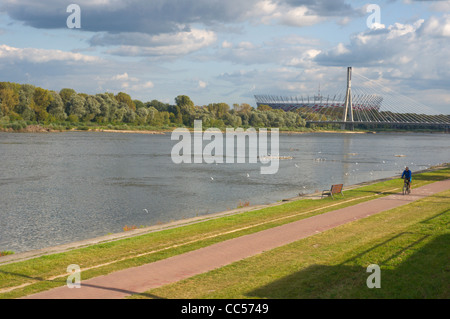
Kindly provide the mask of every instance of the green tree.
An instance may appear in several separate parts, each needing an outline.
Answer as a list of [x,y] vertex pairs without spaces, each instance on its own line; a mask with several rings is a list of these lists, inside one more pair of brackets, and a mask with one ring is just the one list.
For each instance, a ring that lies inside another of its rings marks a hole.
[[16,107],[16,112],[17,112],[21,115],[24,120],[28,121],[35,120],[36,115],[34,111],[34,101],[33,99],[35,87],[32,85],[28,84],[24,84],[20,87],[19,94],[19,103]]
[[260,104],[259,106],[258,104],[257,110],[262,111],[270,111],[273,109],[270,106],[262,104]]
[[249,125],[253,127],[261,127],[265,125],[259,116],[260,115],[256,112],[253,112],[250,114],[249,121]]
[[250,105],[246,103],[241,103],[243,104],[234,104],[233,106],[237,113],[244,113],[248,115],[248,117],[253,109]]
[[48,113],[52,116],[58,121],[62,121],[66,120],[67,116],[66,112],[65,114],[65,109],[64,104],[60,96],[57,92],[52,91],[50,92],[53,98],[49,105],[47,109]]
[[229,112],[230,108],[228,104],[224,103],[212,103],[207,106],[208,111],[217,119],[221,119]]
[[156,121],[157,121],[159,115],[157,114],[159,113],[157,109],[154,107],[150,107],[149,106],[148,111],[147,123],[151,125],[157,125]]
[[125,123],[134,123],[136,119],[136,114],[132,109],[128,109],[125,113],[122,120]]
[[182,109],[182,108],[189,107],[193,107],[194,105],[193,101],[188,96],[184,95],[180,95],[176,97],[175,100],[176,105]]
[[12,88],[6,87],[1,89],[0,90],[1,110],[4,115],[7,115],[11,113],[19,103],[19,94],[15,92]]
[[135,103],[136,110],[140,108],[144,108],[145,106],[145,105],[142,101],[138,100],[133,100],[134,105]]
[[49,115],[47,111],[47,108],[53,100],[53,97],[50,91],[37,87],[34,91],[33,99],[34,103],[34,110],[36,114],[36,117],[38,121],[46,121]]
[[118,103],[120,104],[115,104],[111,105],[111,113],[110,121],[113,123],[119,123],[123,122],[124,117],[127,112],[129,109],[127,104],[123,103]]
[[131,100],[131,96],[123,92],[119,92],[115,97],[118,103],[125,103],[128,107],[129,108],[134,111],[136,110],[136,107],[132,99]]
[[86,113],[84,119],[86,121],[90,121],[92,120],[101,113],[100,104],[95,96],[88,95],[85,99],[85,105]]
[[157,100],[153,100],[150,102],[145,103],[145,106],[148,108],[154,107],[158,112],[165,112],[163,111],[174,112],[170,110],[169,109],[169,105],[165,103],[161,102]]
[[136,123],[139,125],[143,125],[147,122],[147,118],[149,115],[149,111],[147,108],[143,107],[138,107],[136,111]]
[[34,91],[33,99],[35,104],[35,108],[39,110],[46,110],[47,108],[50,104],[53,99],[53,97],[50,91],[37,87]]
[[61,98],[64,105],[65,107],[70,100],[72,96],[72,95],[76,94],[76,91],[74,89],[68,88],[64,88],[60,90],[59,94]]
[[115,96],[111,93],[105,93],[103,94],[98,94],[97,93],[96,98],[100,105],[99,107],[100,109],[100,113],[97,118],[97,121],[104,122],[112,122],[113,112],[112,108],[118,106],[118,103],[114,97]]
[[77,117],[80,120],[85,116],[87,112],[85,106],[85,98],[81,95],[77,94],[73,94],[75,95],[72,95],[67,105],[68,112],[68,115],[73,115]]

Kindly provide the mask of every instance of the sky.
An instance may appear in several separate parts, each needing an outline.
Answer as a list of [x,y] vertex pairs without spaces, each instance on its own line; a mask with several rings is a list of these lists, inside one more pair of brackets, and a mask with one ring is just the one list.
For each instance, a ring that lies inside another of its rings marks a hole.
[[[0,81],[31,84],[57,92],[63,88],[72,88],[81,93],[127,92],[132,98],[146,102],[154,99],[173,104],[177,95],[188,95],[196,105],[224,102],[230,105],[245,103],[256,106],[254,95],[302,96],[316,94],[320,86],[321,93],[331,95],[346,89],[346,67],[352,67],[355,74],[363,76],[353,79],[352,85],[363,88],[374,82],[425,105],[440,113],[450,114],[450,1],[389,0],[373,2],[338,0],[130,0],[0,0]],[[67,10],[71,4],[77,5],[80,11]]]

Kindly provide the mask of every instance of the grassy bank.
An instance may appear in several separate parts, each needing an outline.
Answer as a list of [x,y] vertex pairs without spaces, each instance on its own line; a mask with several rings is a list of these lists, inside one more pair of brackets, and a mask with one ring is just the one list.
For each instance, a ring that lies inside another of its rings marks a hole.
[[[150,290],[143,294],[130,297],[133,298],[188,298],[239,299],[250,298],[288,299],[299,298],[383,298],[448,299],[450,295],[450,266],[448,262],[450,258],[450,231],[448,227],[450,220],[450,190],[410,204],[352,223],[344,225],[328,231],[282,247],[173,284]],[[367,267],[372,264],[380,265],[381,272],[381,289],[368,289],[366,282],[368,276]]]
[[[321,200],[304,199],[249,212],[219,218],[177,228],[170,229],[115,241],[98,244],[62,253],[44,256],[29,260],[2,265],[0,260],[0,298],[15,298],[66,284],[67,275],[66,270],[69,264],[78,264],[82,270],[82,280],[109,273],[118,270],[136,266],[155,261],[213,244],[222,241],[287,223],[390,194],[399,191],[402,184],[401,180],[395,179],[345,191],[345,197],[334,200],[328,198]],[[415,175],[414,188],[436,181],[450,178],[450,167]]]

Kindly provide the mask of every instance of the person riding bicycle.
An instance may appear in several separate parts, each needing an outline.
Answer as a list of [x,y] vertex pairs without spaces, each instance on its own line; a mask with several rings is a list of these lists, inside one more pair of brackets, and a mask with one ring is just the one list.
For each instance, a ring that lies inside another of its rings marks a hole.
[[406,167],[401,177],[403,179],[408,183],[408,187],[410,188],[411,187],[412,177],[412,172],[408,169],[410,168]]

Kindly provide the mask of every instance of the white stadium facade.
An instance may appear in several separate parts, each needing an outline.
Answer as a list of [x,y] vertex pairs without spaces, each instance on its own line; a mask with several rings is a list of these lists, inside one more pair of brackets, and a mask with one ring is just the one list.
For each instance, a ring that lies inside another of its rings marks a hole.
[[[319,93],[318,95],[302,97],[289,97],[265,95],[255,95],[257,106],[263,105],[267,105],[273,109],[280,109],[286,111],[294,111],[300,108],[308,108],[314,111],[319,111],[324,109],[333,108],[345,107],[345,95],[336,95],[332,97],[328,96],[324,96]],[[369,95],[352,95],[353,100],[352,103],[353,110],[370,111],[379,111],[383,100],[381,96],[374,94]]]

